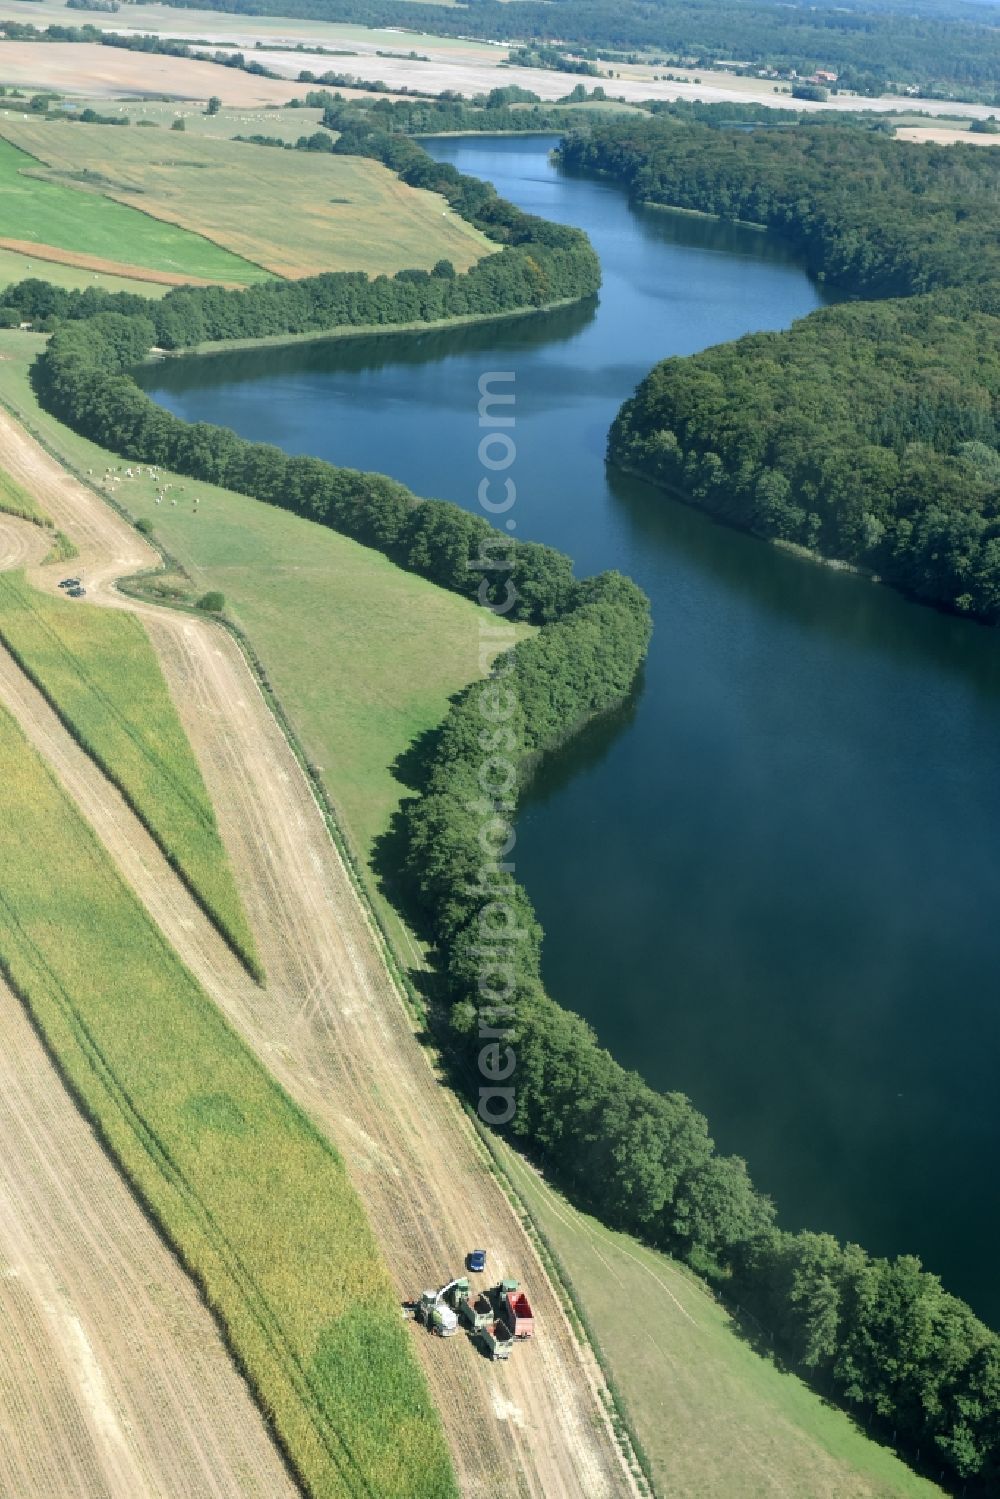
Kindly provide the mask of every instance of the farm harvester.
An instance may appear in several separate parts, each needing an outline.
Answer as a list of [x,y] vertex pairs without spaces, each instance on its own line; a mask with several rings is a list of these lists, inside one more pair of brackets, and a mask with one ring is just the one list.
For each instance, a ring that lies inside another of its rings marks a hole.
[[509,1358],[515,1342],[534,1336],[534,1317],[528,1298],[516,1279],[506,1279],[490,1290],[472,1293],[466,1276],[456,1278],[436,1291],[425,1291],[417,1302],[412,1304],[415,1319],[438,1336],[449,1337],[457,1331],[460,1321],[492,1360],[501,1360]]

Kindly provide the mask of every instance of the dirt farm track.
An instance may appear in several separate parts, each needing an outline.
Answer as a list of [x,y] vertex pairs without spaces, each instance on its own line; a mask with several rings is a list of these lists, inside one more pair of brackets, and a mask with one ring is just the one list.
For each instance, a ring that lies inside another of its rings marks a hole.
[[[603,1403],[601,1371],[575,1337],[521,1222],[483,1163],[479,1143],[452,1095],[440,1084],[416,1038],[363,906],[329,836],[305,778],[232,639],[215,624],[124,600],[112,581],[156,561],[142,539],[88,488],[72,478],[6,413],[0,413],[0,463],[77,544],[90,600],[141,612],[200,761],[267,970],[266,991],[253,986],[113,788],[79,750],[6,653],[0,650],[0,696],[92,824],[120,869],[192,971],[276,1076],[329,1134],[345,1157],[403,1298],[458,1274],[467,1248],[486,1246],[492,1274],[516,1274],[530,1286],[540,1333],[506,1365],[490,1365],[462,1337],[443,1343],[414,1327],[413,1336],[443,1418],[464,1495],[599,1499],[638,1492],[615,1444]],[[119,1183],[117,1218],[97,1210],[110,1242],[46,1235],[35,1249],[8,1243],[35,1220],[25,1198],[41,1194],[45,1214],[71,1222],[83,1172],[67,1145],[44,1148],[45,1173],[29,1150],[34,1113],[56,1115],[113,1196],[118,1179],[49,1077],[25,1095],[20,1136],[6,1087],[0,1099],[0,1322],[18,1316],[25,1375],[33,1378],[55,1336],[61,1348],[62,1384],[39,1393],[39,1418],[31,1422],[32,1461],[56,1468],[81,1423],[96,1454],[73,1498],[266,1494],[280,1499],[289,1489],[234,1372],[220,1368],[207,1318]],[[162,1463],[121,1469],[121,1432],[135,1430],[129,1404],[143,1397],[142,1381],[179,1376],[193,1347],[213,1394],[197,1401],[186,1376],[177,1380],[210,1430],[188,1430],[187,1462],[212,1467],[214,1483],[182,1487],[165,1463],[181,1449],[172,1435],[181,1413],[165,1399],[152,1413]],[[105,1296],[98,1321],[106,1337],[85,1364],[74,1320],[86,1306],[85,1261]],[[24,566],[32,527],[0,524],[1,565]],[[150,1295],[175,1336],[157,1335],[129,1285],[128,1275],[167,1287]],[[0,991],[0,1033],[6,1074],[17,1005]],[[44,1275],[62,1276],[61,1321],[41,1332],[50,1303]],[[14,1413],[7,1369],[0,1377],[0,1453]],[[8,1486],[0,1456],[0,1491],[6,1499],[41,1499],[45,1488]],[[237,1471],[215,1453],[213,1444],[227,1442],[244,1457]],[[59,570],[31,568],[32,582],[54,588]],[[4,1268],[36,1262],[41,1266],[36,1283]],[[132,1316],[147,1336],[137,1341],[125,1330]],[[22,1023],[21,1046],[41,1051]],[[102,1275],[105,1253],[115,1268]]]

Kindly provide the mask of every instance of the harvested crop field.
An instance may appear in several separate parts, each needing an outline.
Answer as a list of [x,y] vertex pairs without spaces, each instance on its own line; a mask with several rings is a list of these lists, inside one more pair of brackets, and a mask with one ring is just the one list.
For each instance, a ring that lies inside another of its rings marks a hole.
[[196,1289],[161,1241],[69,1096],[18,1000],[0,979],[0,1341],[0,1491],[6,1499],[47,1499],[71,1494],[81,1499],[149,1499],[155,1494],[181,1499],[293,1499],[298,1495]]
[[[449,209],[438,195],[408,187],[380,164],[366,159],[307,152],[287,152],[238,142],[69,123],[41,123],[0,117],[0,131],[10,143],[52,169],[37,186],[67,193],[84,172],[92,174],[84,202],[139,208],[146,223],[165,221],[198,235],[247,262],[284,277],[300,277],[325,271],[356,270],[389,274],[405,267],[429,268],[445,257],[462,271],[496,246]],[[245,184],[253,178],[255,211],[247,214]]]
[[[0,953],[5,974],[131,1184],[201,1287],[315,1499],[379,1494],[380,1499],[451,1499],[455,1493],[442,1435],[407,1341],[384,1267],[341,1161],[247,1049],[163,940],[79,810],[103,830],[125,825],[131,860],[154,872],[159,887],[171,884],[170,870],[121,802],[5,653],[0,654],[0,753],[5,793],[0,808]],[[8,709],[27,726],[26,739]]]
[[[4,84],[24,89],[53,89],[69,96],[90,98],[168,96],[183,99],[205,99],[217,94],[224,103],[245,106],[282,103],[303,93],[303,86],[290,80],[273,80],[203,61],[142,53],[89,43],[2,42],[2,71]],[[44,22],[33,12],[30,18],[41,26]],[[57,19],[66,25],[65,10]],[[19,11],[18,20],[30,19]]]
[[[7,1499],[46,1499],[71,1493],[81,1499],[294,1499],[299,1491],[290,1479],[247,1387],[235,1370],[219,1333],[193,1285],[164,1245],[64,1087],[20,1000],[0,977],[0,1392],[0,1493]],[[0,515],[0,569],[39,562],[49,543],[38,527]]]

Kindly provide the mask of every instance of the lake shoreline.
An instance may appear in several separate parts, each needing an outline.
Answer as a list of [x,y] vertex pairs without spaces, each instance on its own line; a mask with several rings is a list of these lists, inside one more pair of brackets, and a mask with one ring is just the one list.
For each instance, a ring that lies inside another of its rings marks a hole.
[[176,350],[156,349],[143,363],[143,368],[179,359],[196,358],[326,341],[338,341],[419,332],[435,333],[462,327],[529,319],[597,299],[588,297],[561,299],[538,307],[520,308],[504,313],[470,314],[428,322],[420,321],[392,324],[340,325],[336,327],[297,334],[279,334],[262,338],[210,341]]
[[[739,526],[605,464],[607,432],[622,403],[659,360],[788,324],[836,298],[811,278],[787,241],[704,215],[643,211],[611,182],[559,171],[548,158],[549,141],[521,137],[438,141],[434,155],[493,184],[524,210],[589,232],[605,271],[597,311],[453,331],[431,324],[396,342],[352,328],[329,345],[202,364],[164,363],[142,381],[169,410],[357,469],[387,472],[413,490],[474,508],[482,477],[477,385],[485,370],[516,370],[516,532],[574,555],[581,578],[611,566],[635,578],[652,598],[656,627],[640,694],[626,713],[560,751],[533,781],[517,826],[519,871],[545,929],[545,978],[552,995],[592,1024],[610,1053],[663,1091],[681,1088],[708,1117],[720,1148],[740,1154],[792,1223],[819,1225],[880,1253],[915,1252],[985,1316],[996,1316],[994,1287],[966,1247],[994,1221],[989,1202],[970,1208],[957,1181],[935,1201],[947,1203],[948,1232],[927,1208],[927,1181],[955,1178],[955,1139],[970,1161],[986,1160],[1000,1133],[980,1110],[998,1023],[976,1006],[1000,958],[990,913],[996,898],[996,857],[989,834],[1000,785],[988,744],[1000,730],[1000,666],[993,639],[956,616],[912,607],[900,590],[847,585],[842,561],[802,552],[808,571]],[[940,1043],[940,995],[953,995],[948,1047]],[[960,847],[967,891],[957,902],[952,870]]]

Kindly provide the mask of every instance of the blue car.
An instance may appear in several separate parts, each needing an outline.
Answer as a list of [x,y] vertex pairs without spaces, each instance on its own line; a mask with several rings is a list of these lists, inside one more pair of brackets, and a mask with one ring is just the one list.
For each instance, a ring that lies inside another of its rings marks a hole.
[[472,1250],[467,1257],[467,1269],[472,1273],[481,1273],[485,1271],[487,1254],[485,1250]]

